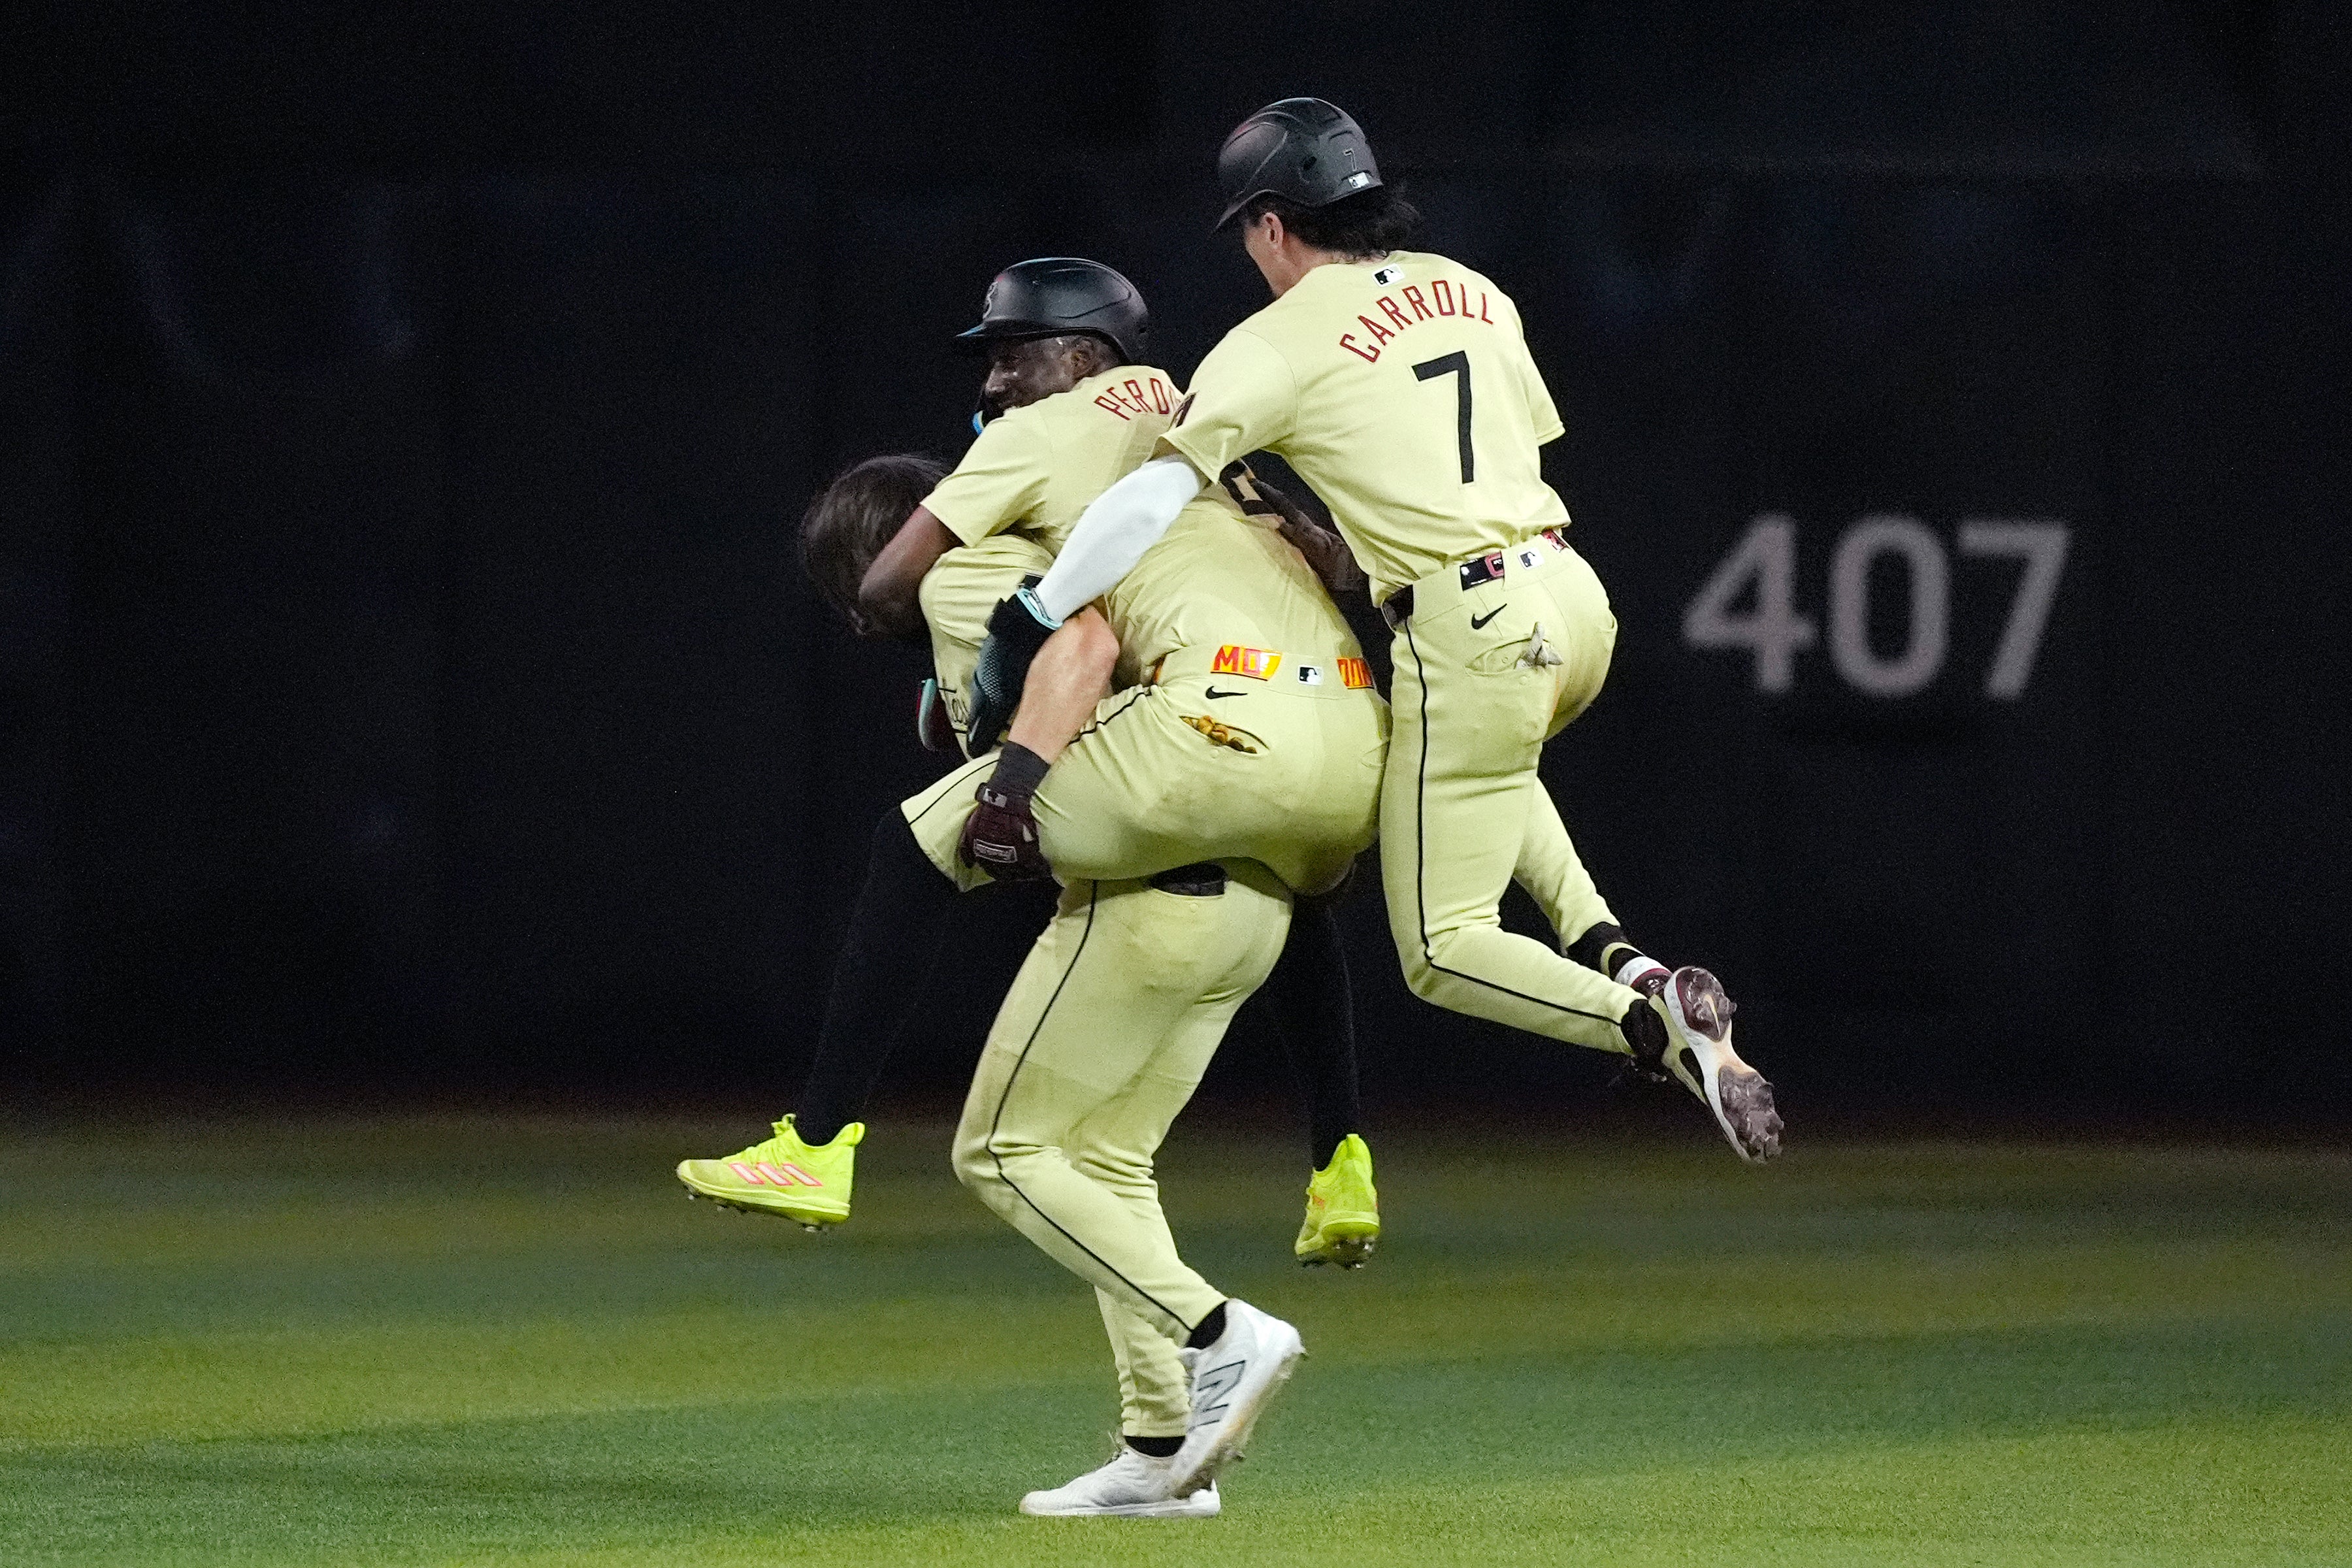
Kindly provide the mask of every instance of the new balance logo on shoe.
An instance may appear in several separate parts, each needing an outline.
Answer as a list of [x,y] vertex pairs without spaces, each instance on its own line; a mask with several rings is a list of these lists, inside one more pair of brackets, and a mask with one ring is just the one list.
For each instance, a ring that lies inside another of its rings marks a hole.
[[1192,1392],[1192,1405],[1188,1426],[1196,1426],[1207,1421],[1222,1418],[1226,1412],[1228,1398],[1241,1381],[1247,1363],[1237,1360],[1197,1374]]
[[796,1164],[789,1163],[779,1165],[762,1162],[755,1165],[740,1161],[729,1162],[729,1168],[744,1183],[754,1185],[764,1184],[781,1188],[794,1186],[822,1187],[824,1183]]

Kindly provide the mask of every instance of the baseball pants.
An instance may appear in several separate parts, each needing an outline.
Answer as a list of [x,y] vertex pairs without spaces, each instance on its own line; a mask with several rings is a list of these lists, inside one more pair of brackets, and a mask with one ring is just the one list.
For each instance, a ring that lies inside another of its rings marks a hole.
[[1181,1436],[1188,1415],[1188,1379],[1177,1348],[1224,1297],[1181,1260],[1158,1201],[1152,1160],[1171,1122],[1192,1095],[1236,1008],[1266,977],[1281,951],[1290,921],[1290,893],[1265,867],[1232,860],[1222,891],[1207,896],[1164,890],[1146,881],[1071,881],[997,1014],[956,1131],[954,1163],[960,1180],[1052,1258],[1096,1288],[1118,1369],[1124,1431],[1138,1436]]
[[[1131,879],[1209,858],[1244,858],[1268,867],[1290,889],[1307,895],[1329,890],[1375,837],[1389,713],[1375,690],[1343,686],[1337,657],[1286,656],[1269,679],[1211,673],[1215,648],[1185,648],[1167,656],[1156,683],[1129,688],[1104,700],[1093,721],[1055,762],[1034,799],[1043,850],[1064,881]],[[986,872],[959,861],[956,847],[977,786],[994,768],[992,753],[961,766],[903,805],[910,827],[940,871],[968,889],[987,880]],[[1296,679],[1302,668],[1322,679],[1311,686]]]
[[1407,982],[1416,994],[1445,1007],[1574,1044],[1622,1053],[1630,1049],[1618,1023],[1641,998],[1634,991],[1499,924],[1500,899],[1515,877],[1537,899],[1564,944],[1612,916],[1580,860],[1537,769],[1543,744],[1585,710],[1601,689],[1613,649],[1616,624],[1597,575],[1565,542],[1549,533],[1485,560],[1493,574],[1473,584],[1462,568],[1449,568],[1412,586],[1412,609],[1393,632],[1392,730],[1381,807],[1381,860],[1391,925]]

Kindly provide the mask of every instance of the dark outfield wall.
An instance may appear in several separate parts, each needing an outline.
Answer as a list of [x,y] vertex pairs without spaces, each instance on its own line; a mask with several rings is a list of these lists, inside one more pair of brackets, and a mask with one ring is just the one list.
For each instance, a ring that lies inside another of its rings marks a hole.
[[[1105,37],[1006,42],[972,20],[919,56],[875,38],[552,41],[500,10],[454,100],[329,50],[289,89],[228,43],[194,38],[239,115],[149,65],[82,62],[110,90],[18,127],[0,224],[0,1005],[17,1085],[40,1094],[165,1079],[231,1089],[579,1089],[675,1095],[793,1080],[868,823],[931,770],[907,733],[915,659],[842,636],[790,566],[789,524],[826,473],[875,449],[960,450],[972,369],[942,351],[1003,263],[1073,251],[1120,265],[1155,303],[1158,358],[1181,374],[1263,293],[1242,258],[1203,233],[1215,137],[1264,97],[1317,88],[1354,105],[1430,215],[1430,238],[1516,293],[1570,429],[1548,459],[1623,625],[1610,690],[1546,764],[1573,831],[1622,913],[1658,951],[1724,972],[1756,1054],[1812,1101],[2288,1109],[2330,1080],[2343,1030],[2307,978],[2343,951],[2344,789],[2325,743],[2342,721],[2325,671],[2343,590],[2340,219],[2329,216],[2331,107],[2287,15],[2160,14],[2129,37],[1978,6],[1979,31],[1754,32],[1744,10],[1463,14],[1450,61],[1315,32],[1316,11],[1211,81],[1187,46],[1219,18],[1182,5],[1137,13]],[[1591,1074],[1403,995],[1370,886],[1351,910],[1374,1082],[1499,1098]],[[934,975],[938,1024],[909,1054],[910,1082],[951,1083],[1039,910],[1004,898],[965,932],[971,978]],[[1024,66],[1076,95],[1045,116],[1003,100]]]

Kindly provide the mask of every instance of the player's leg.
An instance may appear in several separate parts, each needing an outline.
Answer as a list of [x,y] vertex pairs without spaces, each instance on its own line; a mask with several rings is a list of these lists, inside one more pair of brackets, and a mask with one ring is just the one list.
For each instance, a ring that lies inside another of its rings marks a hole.
[[1265,984],[1267,1004],[1277,1018],[1296,1085],[1308,1110],[1308,1149],[1313,1168],[1328,1163],[1344,1139],[1362,1130],[1351,984],[1344,945],[1333,907],[1325,902],[1298,899],[1282,953]]
[[1057,1488],[1028,1493],[1021,1501],[1022,1511],[1034,1515],[1065,1517],[1102,1516],[1160,1518],[1212,1518],[1221,1511],[1221,1498],[1213,1483],[1181,1499],[1173,1494],[1173,1464],[1181,1448],[1189,1405],[1189,1374],[1174,1347],[1117,1297],[1097,1289],[1097,1300],[1118,1365],[1122,1420],[1118,1451],[1109,1462]]
[[1178,1258],[1159,1206],[1150,1161],[1169,1121],[1186,1100],[1235,1009],[1272,967],[1288,916],[1289,894],[1264,868],[1240,861],[1226,868],[1186,868],[1153,886],[1074,887],[1000,1015],[975,1079],[957,1140],[957,1173],[992,1206],[1058,1261],[1116,1299],[1170,1343],[1195,1348],[1187,1441],[1169,1468],[1171,1494],[1186,1497],[1207,1483],[1239,1447],[1300,1352],[1295,1330],[1241,1301],[1224,1299]]
[[774,1124],[773,1136],[722,1159],[682,1161],[677,1173],[690,1193],[735,1207],[792,1218],[810,1226],[838,1224],[849,1214],[854,1181],[854,1151],[865,1131],[858,1118],[898,1036],[925,994],[924,982],[957,895],[953,886],[941,879],[898,810],[885,812],[871,838],[866,875],[852,907],[834,971],[810,1070],[793,1114]]
[[[1154,1497],[1170,1497],[1167,1507],[1199,1506],[1214,1496],[1213,1485],[1181,1500],[1171,1498],[1173,1471],[1189,1426],[1191,1376],[1174,1343],[1120,1299],[1097,1289],[1097,1295],[1119,1372],[1122,1445],[1131,1452],[1060,1489],[1024,1500],[1025,1512],[1069,1512],[1138,1509]],[[1230,1015],[1220,998],[1205,997],[1177,1024],[1164,1046],[1122,1091],[1069,1131],[1067,1151],[1074,1166],[1119,1197],[1140,1226],[1167,1230],[1154,1174],[1155,1155],[1174,1119],[1189,1100],[1224,1033]]]
[[[1047,857],[1066,880],[1130,881],[1208,857],[1259,851],[1279,859],[1283,871],[1323,887],[1336,884],[1373,837],[1386,716],[1376,694],[1286,698],[1267,692],[1245,753],[1213,742],[1182,715],[1207,709],[1202,679],[1187,676],[1162,686],[1126,689],[1099,704],[1093,720],[1055,762],[1034,800]],[[1353,1020],[1343,952],[1328,912],[1297,925],[1269,988],[1310,1107],[1309,1215],[1294,1250],[1304,1260],[1360,1264],[1379,1229],[1370,1154],[1360,1137]],[[933,863],[968,887],[986,881],[985,873],[958,861],[957,849],[976,783],[992,764],[983,758],[909,801],[908,813]]]
[[[1449,1008],[1596,1049],[1630,1051],[1621,1021],[1643,1001],[1636,993],[1564,958],[1556,949],[1500,928],[1500,900],[1519,864],[1531,817],[1541,820],[1528,795],[1542,788],[1536,763],[1564,682],[1559,667],[1524,662],[1537,618],[1524,595],[1496,607],[1481,628],[1469,627],[1474,601],[1457,601],[1446,615],[1405,623],[1395,640],[1391,737],[1381,809],[1382,865],[1392,931],[1408,982],[1417,994]],[[1590,649],[1570,647],[1583,656],[1572,677],[1599,685]],[[1554,648],[1563,640],[1560,627],[1549,634]]]
[[[1564,956],[1654,999],[1667,984],[1672,971],[1633,943],[1601,895],[1576,852],[1548,788],[1528,791],[1528,815],[1514,879],[1535,900],[1559,937]],[[1636,1063],[1650,1075],[1662,1078],[1664,1036],[1635,1029],[1630,1032]]]
[[[1114,694],[1098,704],[1090,721],[1063,752],[1037,788],[1032,804],[1047,858],[1061,880],[1125,881],[1141,878],[1202,858],[1203,848],[1177,837],[1156,807],[1167,790],[1202,786],[1186,767],[1199,761],[1173,743],[1168,717],[1157,711],[1154,688],[1138,686]],[[965,823],[974,810],[976,786],[993,773],[998,760],[993,753],[967,763],[905,803],[904,812],[916,837],[938,870],[966,890],[992,881],[987,869],[964,863],[958,852]]]
[[1251,882],[1234,876],[1215,896],[1195,897],[1139,883],[1073,883],[1004,1001],[979,1064],[956,1138],[956,1172],[991,1207],[1075,1273],[1127,1301],[1171,1341],[1181,1343],[1223,1299],[1175,1255],[1164,1226],[1140,1217],[1123,1193],[1072,1162],[1075,1130],[1136,1086],[1187,1019],[1203,1013],[1225,1020],[1271,968],[1287,923],[1287,896],[1262,871]]
[[1614,927],[1614,917],[1576,851],[1548,788],[1539,786],[1524,792],[1526,812],[1513,879],[1538,906],[1558,935],[1562,951],[1567,952],[1586,931],[1603,926]]
[[1356,1268],[1370,1258],[1381,1229],[1370,1152],[1362,1136],[1351,989],[1345,950],[1332,903],[1323,900],[1298,900],[1281,958],[1265,985],[1268,1002],[1277,1017],[1295,1079],[1309,1110],[1310,1173],[1305,1215],[1293,1253],[1303,1263]]
[[[1641,993],[1649,1005],[1621,1021],[1636,1063],[1647,1074],[1674,1077],[1706,1106],[1728,1142],[1745,1160],[1762,1161],[1777,1155],[1782,1130],[1769,1083],[1738,1057],[1731,1040],[1732,1005],[1714,974],[1693,965],[1671,972],[1627,941],[1578,860],[1547,793],[1538,784],[1520,862],[1543,868],[1560,912],[1553,918],[1569,958]],[[1553,669],[1561,677],[1547,737],[1573,721],[1597,694],[1598,682],[1579,679],[1579,668],[1605,665],[1615,630],[1604,592],[1588,564],[1571,552],[1550,574],[1519,592],[1523,599],[1541,603],[1564,640]]]

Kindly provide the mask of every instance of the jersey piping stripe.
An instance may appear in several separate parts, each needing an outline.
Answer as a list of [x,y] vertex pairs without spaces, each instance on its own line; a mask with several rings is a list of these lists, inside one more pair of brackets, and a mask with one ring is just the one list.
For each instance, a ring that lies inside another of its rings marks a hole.
[[953,794],[949,785],[976,773],[993,752],[981,758],[971,759],[931,787],[937,792],[929,803],[912,817],[908,819],[910,828],[945,800],[951,798]]
[[[1417,921],[1425,962],[1432,971],[1454,976],[1538,1005],[1612,1025],[1620,1020],[1520,992],[1490,980],[1436,963],[1430,936],[1425,900],[1426,820],[1425,805],[1427,765],[1431,740],[1424,664],[1420,656],[1408,621],[1401,628],[1414,660],[1420,723],[1421,745],[1415,798],[1416,863],[1414,870]],[[1539,776],[1533,787],[1543,788]]]
[[1128,701],[1111,714],[1091,721],[1074,737],[1071,745],[1078,742],[1104,728],[1112,721],[1127,713],[1134,705],[1158,689],[1154,686],[1145,685],[1135,688]]
[[1084,954],[1092,931],[1100,890],[1097,885],[1090,886],[1087,923],[1068,965],[1030,1034],[1008,1078],[992,1117],[987,1142],[999,1179],[1045,1222],[1137,1294],[1190,1333],[1194,1325],[1157,1300],[1058,1223],[1012,1179],[996,1147],[996,1136],[1003,1115],[1026,1059]]
[[[941,803],[955,797],[951,785],[975,776],[994,753],[991,753],[969,761],[931,786],[934,793],[931,799],[908,821],[910,827],[919,823]],[[1153,689],[1150,687],[1137,688],[1126,703],[1111,714],[1091,722],[1072,740],[1072,744],[1098,731],[1114,720],[1123,715]]]

